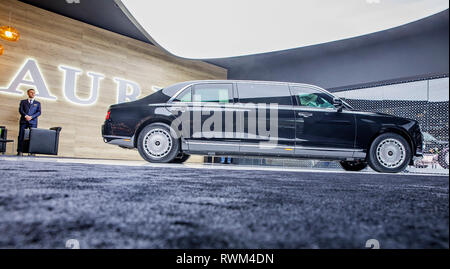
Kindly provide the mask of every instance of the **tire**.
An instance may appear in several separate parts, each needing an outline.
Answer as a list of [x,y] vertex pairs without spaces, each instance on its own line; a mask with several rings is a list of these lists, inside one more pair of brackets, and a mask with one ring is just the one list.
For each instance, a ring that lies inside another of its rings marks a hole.
[[179,139],[174,138],[168,125],[161,123],[154,123],[145,127],[140,133],[138,137],[137,147],[140,154],[143,159],[149,162],[154,163],[166,163],[170,162],[176,158],[179,153],[180,145]]
[[445,148],[439,153],[438,160],[439,164],[445,169],[449,169],[449,148]]
[[184,154],[183,155],[176,158],[171,161],[171,163],[183,163],[189,159],[190,157],[190,155]]
[[387,173],[396,173],[401,172],[406,169],[411,160],[412,156],[411,148],[409,144],[406,139],[399,135],[394,133],[384,133],[379,136],[373,141],[369,150],[368,162],[370,167],[374,170],[378,172]]
[[360,171],[366,168],[369,165],[365,162],[359,161],[341,161],[340,164],[343,169],[347,171]]

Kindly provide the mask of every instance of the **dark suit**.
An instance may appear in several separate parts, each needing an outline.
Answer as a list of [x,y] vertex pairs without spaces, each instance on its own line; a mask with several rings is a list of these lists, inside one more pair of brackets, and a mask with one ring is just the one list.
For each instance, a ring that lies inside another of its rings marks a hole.
[[[35,100],[30,104],[29,100],[25,99],[20,102],[19,111],[20,115],[21,115],[20,119],[19,134],[17,151],[19,152],[23,152],[22,146],[24,137],[25,129],[30,128],[37,128],[38,122],[38,118],[41,114],[41,103]],[[25,118],[26,115],[33,117],[32,118],[29,122]]]

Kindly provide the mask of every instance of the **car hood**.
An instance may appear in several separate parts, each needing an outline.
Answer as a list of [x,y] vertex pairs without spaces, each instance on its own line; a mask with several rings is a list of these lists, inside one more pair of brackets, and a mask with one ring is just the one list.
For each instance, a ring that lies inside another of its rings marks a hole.
[[398,119],[398,116],[396,116],[389,114],[379,112],[375,112],[373,113],[380,116],[389,117],[397,117]]
[[416,124],[418,124],[420,123],[416,120],[408,118],[397,116],[389,114],[378,112],[371,112],[365,111],[353,110],[353,112],[357,112],[358,114],[362,114],[370,116],[390,118],[395,118],[401,120],[402,120]]
[[358,112],[358,113],[370,115],[375,116],[392,117],[398,117],[396,116],[384,113],[378,112],[372,112],[360,110],[351,110],[354,112]]

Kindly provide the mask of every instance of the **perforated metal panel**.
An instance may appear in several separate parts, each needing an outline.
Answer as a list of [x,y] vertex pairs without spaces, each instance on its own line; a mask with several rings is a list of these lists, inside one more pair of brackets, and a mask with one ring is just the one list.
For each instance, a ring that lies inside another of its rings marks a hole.
[[419,81],[369,88],[346,91],[335,93],[342,98],[356,109],[367,111],[380,112],[393,115],[417,120],[420,124],[422,132],[425,132],[425,158],[416,165],[415,169],[410,169],[411,172],[420,172],[425,169],[430,172],[430,169],[438,171],[444,169],[448,172],[448,165],[442,163],[445,159],[445,152],[448,151],[449,131],[449,77],[436,79]]

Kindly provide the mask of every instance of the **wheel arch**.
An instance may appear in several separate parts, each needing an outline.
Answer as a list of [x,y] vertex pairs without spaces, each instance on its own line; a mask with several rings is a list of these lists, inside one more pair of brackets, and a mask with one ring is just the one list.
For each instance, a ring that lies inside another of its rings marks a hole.
[[410,135],[407,131],[399,127],[393,127],[389,126],[391,127],[385,127],[380,129],[380,131],[373,136],[372,136],[368,145],[367,152],[369,152],[370,148],[372,145],[375,139],[379,136],[386,133],[394,133],[399,135],[403,137],[408,143],[413,154],[411,154],[411,158],[410,162],[412,161],[414,157],[414,153],[415,145],[414,141]]
[[140,122],[135,132],[133,138],[134,136],[133,142],[135,149],[137,146],[138,138],[141,131],[147,126],[154,123],[162,123],[168,125],[170,128],[171,122],[172,124],[172,119],[168,117],[164,117],[158,116],[160,117],[154,117],[148,118]]

